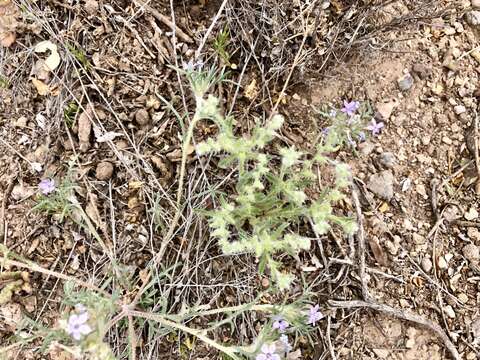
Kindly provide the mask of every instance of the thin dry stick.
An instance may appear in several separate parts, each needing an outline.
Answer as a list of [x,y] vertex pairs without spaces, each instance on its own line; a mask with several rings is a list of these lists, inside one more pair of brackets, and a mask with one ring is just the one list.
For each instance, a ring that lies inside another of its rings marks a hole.
[[162,14],[157,10],[153,8],[141,0],[132,0],[136,5],[143,8],[148,12],[152,14],[155,18],[170,28],[179,38],[185,42],[189,43],[193,43],[192,38],[188,35],[171,21],[168,17]]
[[0,243],[3,242],[5,234],[5,215],[6,207],[8,202],[8,198],[10,195],[13,189],[15,183],[16,177],[16,175],[15,175],[8,186],[4,193],[1,206],[0,213]]
[[137,343],[133,319],[132,315],[128,315],[128,330],[130,343],[131,351],[131,360],[136,360],[136,351]]
[[[25,268],[35,272],[37,272],[51,276],[68,281],[70,281],[80,286],[90,289],[110,298],[111,294],[93,285],[78,279],[71,277],[67,275],[50,270],[42,267],[36,264],[30,263],[25,263],[18,261],[9,259],[5,256],[0,256],[0,265],[14,266],[20,268]],[[0,247],[0,251],[4,252],[4,250]]]
[[441,338],[454,360],[461,360],[460,356],[455,346],[440,326],[434,322],[404,310],[400,310],[389,306],[368,301],[362,301],[358,300],[354,301],[337,301],[331,300],[327,302],[332,306],[338,308],[345,308],[349,309],[354,308],[368,308],[394,316],[398,318],[416,323],[425,327],[433,331]]
[[204,36],[200,45],[197,50],[195,54],[195,58],[198,60],[199,59],[204,46],[208,38],[219,18],[224,9],[226,4],[227,4],[228,0],[223,0],[223,1],[213,20]]
[[326,337],[328,346],[330,353],[331,358],[332,360],[336,360],[337,359],[332,345],[331,338],[331,330],[330,332],[331,324],[331,316],[327,316],[327,328]]
[[371,297],[368,290],[368,283],[366,275],[365,253],[366,251],[365,247],[365,243],[363,223],[363,215],[361,209],[357,190],[355,184],[352,187],[352,196],[356,211],[358,228],[356,236],[358,243],[358,259],[359,275],[361,283],[362,289],[362,296],[364,300],[369,300]]
[[474,126],[474,151],[475,161],[477,172],[477,180],[475,190],[477,195],[480,194],[480,153],[478,135],[479,137],[479,131],[478,126],[479,128],[478,119],[478,115],[475,111]]
[[237,352],[232,348],[221,345],[204,335],[201,330],[194,329],[167,319],[164,316],[157,314],[132,310],[127,308],[125,311],[127,314],[127,316],[133,316],[151,320],[155,321],[166,327],[177,329],[196,337],[201,340],[208,345],[226,354],[235,360],[240,360],[240,358],[234,354]]

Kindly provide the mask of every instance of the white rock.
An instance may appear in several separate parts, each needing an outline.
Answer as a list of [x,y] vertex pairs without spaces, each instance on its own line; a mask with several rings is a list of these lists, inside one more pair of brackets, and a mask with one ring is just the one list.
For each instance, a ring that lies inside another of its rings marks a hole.
[[424,257],[422,260],[421,264],[422,268],[426,273],[430,273],[430,270],[431,272],[433,266],[432,262],[428,257]]
[[443,308],[444,312],[448,317],[453,319],[454,317],[455,319],[455,313],[451,305],[448,305]]
[[472,207],[464,214],[464,218],[469,221],[471,221],[477,219],[479,215],[477,210],[476,209]]
[[477,263],[480,258],[480,252],[479,247],[472,243],[465,245],[462,250],[462,252],[466,259],[473,263]]
[[439,256],[438,263],[438,267],[441,269],[446,269],[448,265],[448,264],[444,257],[442,255],[440,258]]
[[465,106],[461,105],[458,105],[454,107],[454,110],[457,115],[459,115],[466,112],[466,110]]

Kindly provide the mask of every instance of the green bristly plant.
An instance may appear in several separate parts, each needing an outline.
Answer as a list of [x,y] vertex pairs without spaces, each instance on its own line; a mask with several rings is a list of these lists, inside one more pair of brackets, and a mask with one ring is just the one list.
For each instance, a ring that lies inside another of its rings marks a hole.
[[[213,120],[220,130],[216,139],[211,138],[197,146],[197,153],[204,154],[212,152],[225,154],[218,166],[225,168],[235,168],[238,173],[235,195],[221,197],[219,208],[207,213],[212,236],[216,237],[225,254],[252,253],[259,259],[259,272],[263,273],[268,270],[277,286],[281,290],[288,288],[295,276],[283,270],[281,264],[275,259],[275,255],[288,254],[293,255],[310,248],[312,239],[297,233],[295,229],[301,228],[301,224],[311,224],[316,237],[327,233],[332,223],[341,226],[345,233],[350,234],[356,232],[356,224],[352,219],[334,214],[332,204],[344,198],[343,190],[350,185],[350,172],[346,165],[331,160],[327,155],[336,151],[341,141],[337,132],[330,131],[323,143],[319,144],[315,155],[310,157],[292,147],[278,147],[279,159],[267,153],[266,147],[273,139],[283,123],[283,117],[277,114],[263,126],[257,124],[250,137],[239,137],[234,134],[234,119],[220,115],[218,99],[211,95],[205,100],[197,101],[197,112],[201,117]],[[330,166],[334,168],[336,177],[331,186],[319,189],[319,195],[310,199],[304,191],[315,183],[316,177],[314,170],[315,166],[324,167]]]

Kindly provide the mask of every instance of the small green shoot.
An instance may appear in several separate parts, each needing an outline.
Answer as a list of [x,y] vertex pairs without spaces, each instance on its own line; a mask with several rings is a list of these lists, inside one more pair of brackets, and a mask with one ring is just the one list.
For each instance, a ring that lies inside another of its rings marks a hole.
[[229,66],[230,64],[230,60],[231,56],[227,50],[227,46],[229,45],[230,35],[230,34],[229,30],[227,26],[225,26],[222,31],[220,31],[214,41],[213,46],[214,49],[217,53],[219,57],[225,64]]
[[76,115],[77,115],[79,108],[77,102],[73,101],[70,101],[64,111],[64,120],[67,127],[71,129],[75,124]]
[[91,71],[92,66],[87,57],[84,51],[80,48],[75,47],[75,46],[68,43],[67,42],[66,47],[68,50],[83,67],[83,69],[87,72]]

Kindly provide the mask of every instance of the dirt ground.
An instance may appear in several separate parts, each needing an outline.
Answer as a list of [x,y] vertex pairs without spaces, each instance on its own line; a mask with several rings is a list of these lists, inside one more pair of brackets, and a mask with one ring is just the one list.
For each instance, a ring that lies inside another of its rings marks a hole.
[[[109,259],[92,237],[72,220],[63,220],[32,210],[37,200],[39,182],[46,177],[60,180],[71,174],[77,183],[76,198],[128,274],[135,274],[131,291],[140,287],[141,271],[158,251],[162,232],[172,220],[181,154],[181,123],[174,112],[193,104],[187,88],[168,64],[191,59],[204,34],[223,2],[175,2],[176,23],[181,32],[173,43],[171,29],[151,9],[172,18],[168,2],[152,1],[146,11],[127,1],[0,2],[0,31],[17,37],[12,45],[4,34],[0,54],[0,138],[0,185],[4,207],[2,242],[8,249],[49,270],[98,283],[109,271]],[[287,118],[282,134],[286,142],[307,150],[314,147],[324,123],[315,110],[329,103],[338,107],[344,99],[370,102],[377,120],[386,124],[379,135],[359,144],[356,152],[341,150],[336,157],[350,164],[364,219],[366,250],[366,283],[372,301],[415,314],[438,325],[459,353],[458,359],[480,359],[480,225],[478,149],[479,145],[477,112],[480,93],[480,12],[478,0],[434,4],[442,9],[438,16],[417,18],[411,14],[411,2],[394,1],[385,7],[376,21],[391,25],[393,19],[410,16],[408,23],[379,33],[358,49],[354,48],[338,62],[323,67],[314,51],[293,75],[278,109]],[[448,359],[452,356],[443,340],[432,329],[391,314],[362,307],[351,309],[331,306],[329,300],[364,300],[357,266],[344,256],[352,248],[349,239],[332,235],[323,240],[330,273],[320,263],[319,249],[303,255],[290,266],[310,279],[324,278],[313,288],[328,319],[314,336],[314,347],[300,338],[304,359]],[[192,202],[173,238],[163,270],[174,263],[180,268],[164,284],[159,280],[158,298],[166,299],[170,310],[179,310],[183,303],[228,306],[254,300],[263,285],[253,258],[246,256],[224,257],[206,234],[205,221],[194,211],[210,206],[194,195],[207,190],[224,175],[194,155],[193,148],[188,161],[187,188]],[[231,69],[240,88],[227,83],[215,91],[225,96],[224,111],[231,109],[239,121],[239,131],[249,131],[252,118],[270,112],[288,76],[288,70],[277,77],[260,74],[255,66],[245,66],[244,45],[233,43],[232,62],[239,63]],[[27,285],[0,308],[0,342],[9,345],[21,318],[26,316],[53,327],[60,317],[64,281],[32,271]],[[194,351],[174,336],[151,340],[149,353],[139,344],[139,358],[203,359],[221,358],[214,351],[199,345]],[[259,318],[252,316],[236,325],[237,331],[217,334],[225,342],[246,342],[257,333]],[[61,359],[53,353],[39,354],[40,342],[8,352],[8,359]],[[47,72],[41,66],[54,51],[41,52],[34,46],[45,39],[59,45],[60,64]],[[324,2],[337,12],[345,12],[356,6],[347,1]],[[204,123],[195,134],[196,142],[211,135],[214,128]],[[119,333],[108,335],[116,350],[126,345]],[[81,115],[90,111],[93,116],[86,126]],[[264,85],[272,86],[267,97]],[[287,298],[295,299],[296,288]]]

